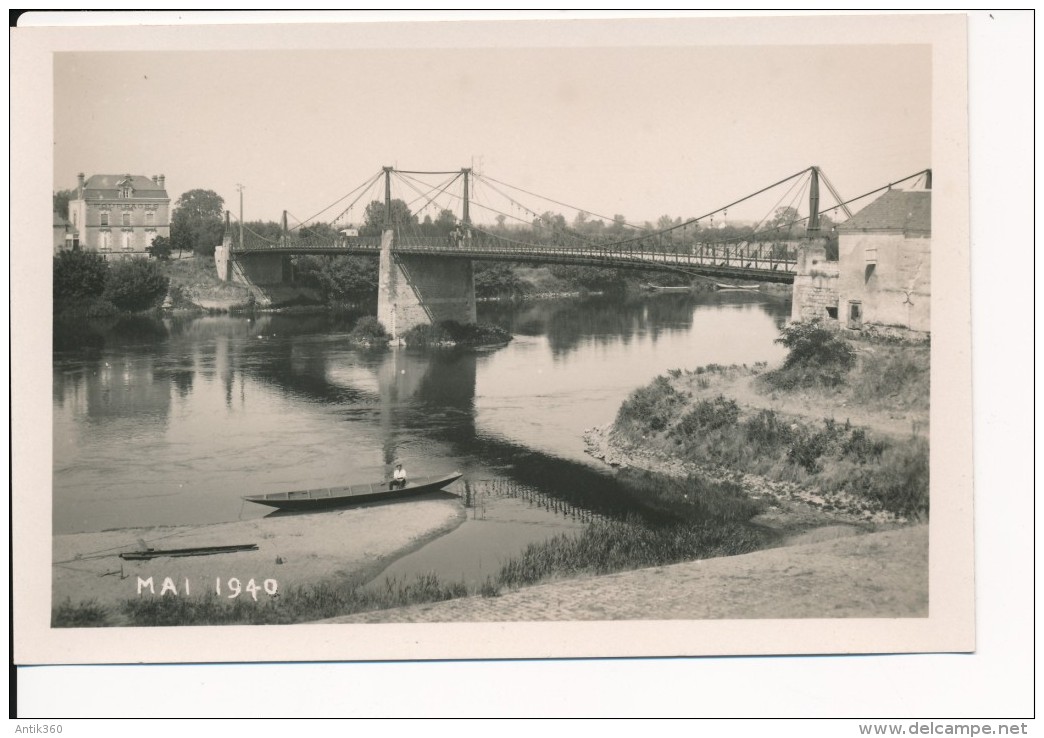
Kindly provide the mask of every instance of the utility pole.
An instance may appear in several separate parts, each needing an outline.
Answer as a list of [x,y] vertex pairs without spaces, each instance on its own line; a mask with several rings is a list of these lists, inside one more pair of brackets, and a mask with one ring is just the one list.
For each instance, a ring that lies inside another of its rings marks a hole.
[[237,182],[236,186],[239,193],[239,241],[240,249],[242,249],[244,244],[243,221],[243,190],[246,188],[241,184]]

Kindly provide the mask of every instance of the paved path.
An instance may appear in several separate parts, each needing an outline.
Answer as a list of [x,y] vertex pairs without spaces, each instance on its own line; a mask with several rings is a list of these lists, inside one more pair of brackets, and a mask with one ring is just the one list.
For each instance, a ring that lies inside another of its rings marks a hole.
[[601,576],[567,580],[530,587],[491,598],[475,597],[399,609],[362,613],[323,622],[353,623],[485,621],[561,621],[639,619],[697,619],[750,618],[926,617],[928,613],[928,526],[919,526],[762,551],[740,556],[718,558]]

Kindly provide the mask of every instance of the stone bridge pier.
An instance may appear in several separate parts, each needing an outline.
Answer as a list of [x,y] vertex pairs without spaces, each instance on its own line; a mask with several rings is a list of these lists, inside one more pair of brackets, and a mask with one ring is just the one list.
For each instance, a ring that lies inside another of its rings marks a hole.
[[393,232],[389,230],[382,234],[379,271],[378,319],[393,337],[398,339],[415,326],[451,320],[464,324],[476,322],[476,310],[473,267],[471,259],[440,256],[397,254],[392,249],[394,238]]

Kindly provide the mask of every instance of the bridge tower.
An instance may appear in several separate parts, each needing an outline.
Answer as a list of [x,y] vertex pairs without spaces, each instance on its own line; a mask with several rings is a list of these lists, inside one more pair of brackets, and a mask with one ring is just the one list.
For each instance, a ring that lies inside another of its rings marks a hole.
[[[476,322],[476,312],[473,265],[471,259],[451,257],[395,253],[397,234],[392,219],[390,178],[393,168],[384,166],[385,180],[385,220],[381,243],[379,271],[378,319],[395,339],[399,339],[414,326],[452,320],[463,324]],[[468,181],[471,169],[461,169],[464,176],[464,201],[462,222],[466,235],[470,224],[468,204]]]
[[806,229],[807,238],[798,248],[796,273],[793,287],[791,321],[800,321],[818,318],[828,322],[837,319],[839,298],[838,286],[839,265],[837,261],[827,261],[827,240],[820,232],[819,204],[819,167],[812,166],[809,193],[809,217]]

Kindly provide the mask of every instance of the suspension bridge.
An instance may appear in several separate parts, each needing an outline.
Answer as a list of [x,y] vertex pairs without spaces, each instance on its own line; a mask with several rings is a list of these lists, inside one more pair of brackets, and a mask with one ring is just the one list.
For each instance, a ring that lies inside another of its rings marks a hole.
[[[475,172],[472,168],[449,171],[414,171],[385,167],[349,193],[291,229],[286,210],[278,233],[261,234],[226,211],[226,233],[215,259],[220,277],[255,284],[281,283],[293,280],[292,255],[380,255],[378,318],[395,337],[417,324],[450,319],[468,323],[475,320],[473,260],[621,268],[682,273],[695,277],[792,283],[799,269],[799,248],[820,236],[820,215],[840,209],[851,218],[848,204],[880,189],[845,202],[819,168],[812,166],[699,216],[656,228],[627,223],[620,215],[611,219]],[[741,236],[721,235],[730,209],[774,191],[782,194],[753,228],[744,228]],[[583,213],[571,228],[562,216],[524,203],[526,196]],[[478,222],[471,217],[475,207],[496,218],[496,226]],[[836,203],[821,210],[819,189],[822,181]],[[582,222],[593,216],[601,221],[596,229]],[[337,208],[340,212],[330,220],[317,220]],[[930,178],[928,169],[887,186],[924,174]],[[393,186],[406,196],[393,199]],[[792,215],[780,223],[778,213]],[[424,178],[443,177],[435,184]],[[352,223],[366,221],[361,230]],[[474,197],[480,187],[485,197]]]

